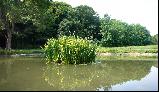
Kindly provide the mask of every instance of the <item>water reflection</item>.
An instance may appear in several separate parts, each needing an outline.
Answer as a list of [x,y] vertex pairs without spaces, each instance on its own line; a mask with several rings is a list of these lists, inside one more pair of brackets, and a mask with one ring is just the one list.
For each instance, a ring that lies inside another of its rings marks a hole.
[[40,90],[38,91],[49,90],[118,90],[122,88],[126,90],[133,90],[130,88],[137,89],[139,85],[140,86],[141,86],[147,90],[157,90],[158,88],[158,81],[157,84],[158,78],[158,62],[156,61],[107,61],[103,61],[100,63],[95,64],[91,65],[55,65],[49,64],[51,65],[46,65],[41,58],[26,58],[22,57],[24,58],[0,58],[0,90],[20,90],[25,91],[30,90],[35,91]]
[[42,80],[43,80],[42,75],[43,74],[42,67],[43,67],[45,63],[39,62],[42,60],[38,58],[0,58],[0,90],[5,90],[3,91],[10,90],[39,90],[37,89],[42,90],[42,85],[43,87]]
[[[158,68],[157,68],[153,66],[152,66],[150,70],[150,71],[151,72],[144,77],[140,79],[142,80],[132,80],[125,82],[121,84],[112,85],[111,89],[107,89],[110,91],[110,90],[115,91],[125,91],[129,90],[134,91],[157,91],[158,89]],[[100,87],[99,90],[102,90]]]
[[110,61],[112,62],[108,62],[92,65],[48,65],[46,69],[45,68],[44,77],[46,82],[51,86],[55,88],[58,88],[58,90],[102,90],[110,90],[112,89],[112,85],[121,84],[122,84],[127,81],[137,80],[139,81],[148,74],[150,73],[150,70],[153,64],[154,66],[156,62],[140,61],[132,61],[128,62],[122,61]]

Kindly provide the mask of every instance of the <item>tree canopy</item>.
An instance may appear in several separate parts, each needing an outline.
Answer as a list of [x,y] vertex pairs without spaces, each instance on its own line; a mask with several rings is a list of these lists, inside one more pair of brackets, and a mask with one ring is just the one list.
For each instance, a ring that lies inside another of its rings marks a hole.
[[5,30],[6,32],[6,36],[5,34],[6,40],[6,47],[7,49],[11,49],[11,45],[12,35],[14,31],[15,33],[15,23],[24,23],[29,20],[33,22],[31,23],[38,24],[39,24],[39,20],[42,19],[43,11],[45,11],[46,10],[48,6],[50,1],[48,0],[41,0],[39,3],[39,0],[1,0],[0,3],[0,18],[1,26],[2,30]]
[[113,19],[107,14],[104,15],[104,18],[100,18],[98,14],[96,13],[92,7],[86,5],[82,5],[75,7],[73,7],[67,3],[48,0],[0,0],[0,33],[1,37],[0,42],[0,47],[9,49],[14,48],[34,48],[39,47],[45,43],[49,38],[57,38],[63,35],[69,36],[73,36],[72,35],[88,39],[98,43],[103,46],[119,46],[142,45],[146,45],[154,43],[155,40],[152,38],[156,38],[151,36],[149,32],[146,28],[139,24],[129,24],[120,20],[114,19]]
[[146,28],[139,24],[129,24],[125,22],[119,21],[121,20],[111,19],[109,15],[106,14],[103,19],[102,17],[101,20],[101,26],[100,24],[101,32],[103,37],[102,38],[101,44],[104,46],[122,46],[139,45],[146,45],[151,44],[151,36],[149,32]]

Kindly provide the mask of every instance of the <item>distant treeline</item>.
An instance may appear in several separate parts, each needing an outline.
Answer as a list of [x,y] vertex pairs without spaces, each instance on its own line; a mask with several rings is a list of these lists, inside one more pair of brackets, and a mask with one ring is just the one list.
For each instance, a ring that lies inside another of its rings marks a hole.
[[[139,24],[129,24],[125,22],[116,19],[112,19],[108,14],[105,14],[103,18],[100,18],[98,14],[93,10],[93,8],[86,5],[81,5],[73,8],[71,5],[67,4],[67,3],[48,0],[38,0],[38,4],[36,0],[32,0],[35,2],[33,2],[30,0],[26,1],[21,0],[15,4],[14,3],[19,0],[12,1],[14,0],[7,0],[5,1],[1,0],[0,12],[2,13],[0,16],[0,46],[1,48],[5,48],[7,43],[9,28],[7,31],[7,26],[2,26],[7,24],[4,23],[12,23],[15,27],[11,26],[11,28],[13,28],[11,32],[12,36],[11,35],[12,41],[12,45],[11,47],[15,49],[34,48],[38,48],[46,43],[47,39],[53,37],[53,38],[57,38],[61,36],[62,35],[70,36],[71,35],[77,36],[91,40],[95,42],[99,45],[107,47],[108,46],[110,47],[119,46],[144,45],[154,44],[158,44],[158,34],[154,36],[151,36],[149,32],[146,28]],[[6,14],[10,14],[10,16],[12,16],[8,22],[3,21],[3,13],[5,17],[9,15]],[[8,13],[3,12],[4,7],[10,7],[4,9],[9,9],[13,11],[6,10]],[[29,3],[29,9],[28,7],[23,5],[24,3],[27,4]],[[44,9],[38,8],[38,6],[42,6],[43,4]],[[13,5],[12,6],[7,6],[7,4]],[[47,1],[47,4],[42,2]],[[13,2],[8,2],[11,1]],[[22,8],[17,8],[20,7]]]

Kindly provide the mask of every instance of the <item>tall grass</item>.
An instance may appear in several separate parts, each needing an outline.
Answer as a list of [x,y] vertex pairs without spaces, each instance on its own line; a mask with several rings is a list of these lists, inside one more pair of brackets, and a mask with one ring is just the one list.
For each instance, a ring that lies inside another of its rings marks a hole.
[[57,39],[52,39],[54,38],[48,39],[48,40],[46,44],[45,44],[43,49],[47,60],[49,62],[61,63],[70,64],[83,64],[95,62],[95,58],[96,54],[95,55],[96,45],[92,44],[87,40],[78,38],[76,38],[72,36],[66,37],[68,36],[63,36]]

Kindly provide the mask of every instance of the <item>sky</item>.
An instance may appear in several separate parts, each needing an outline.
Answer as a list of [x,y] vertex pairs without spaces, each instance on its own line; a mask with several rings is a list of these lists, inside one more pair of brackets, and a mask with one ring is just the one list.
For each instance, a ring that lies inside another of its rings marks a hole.
[[150,34],[153,35],[158,34],[158,0],[53,0],[56,1],[60,1],[65,2],[69,4],[73,7],[75,7],[81,5],[87,5],[91,7],[98,13],[100,17],[103,17],[105,13],[112,17],[111,18],[123,21],[124,22],[126,22],[130,24],[132,23],[136,24],[138,23],[145,27],[149,30]]

